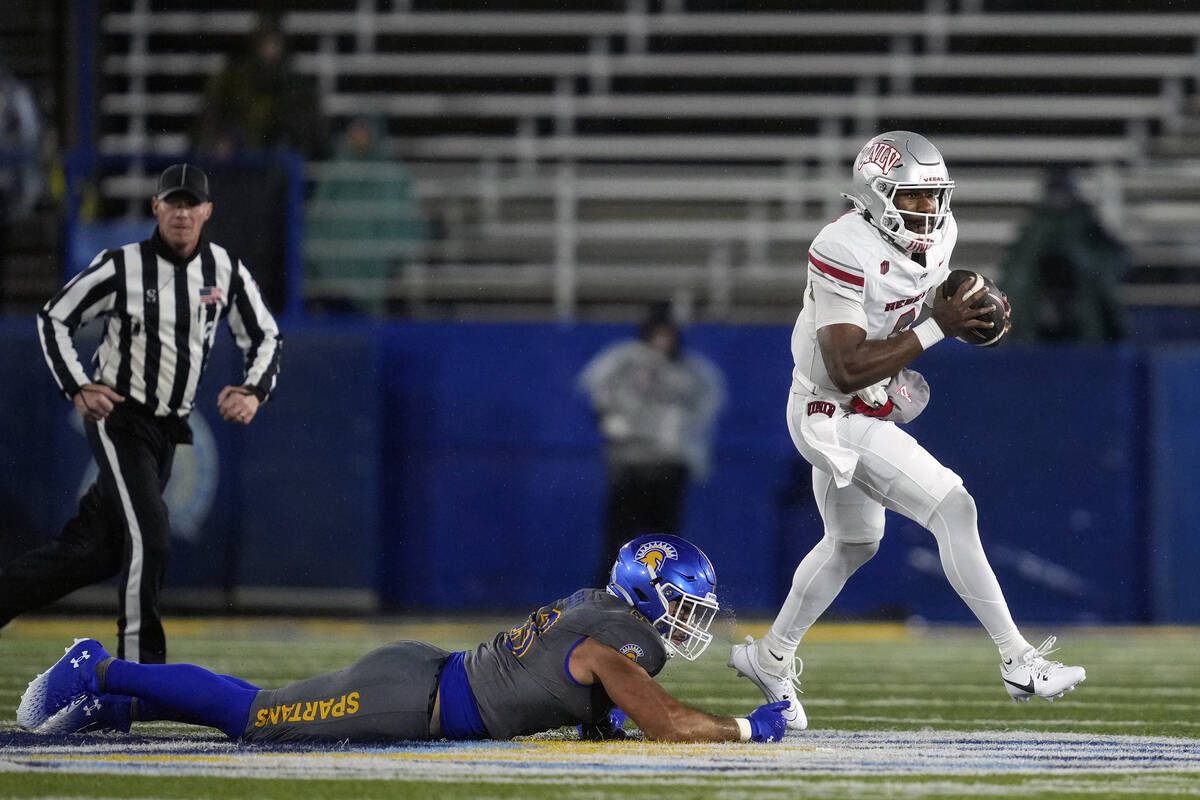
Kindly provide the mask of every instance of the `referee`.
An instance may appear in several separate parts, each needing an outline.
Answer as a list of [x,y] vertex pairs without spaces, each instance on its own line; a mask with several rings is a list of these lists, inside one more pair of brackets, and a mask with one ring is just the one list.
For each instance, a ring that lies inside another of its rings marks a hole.
[[[59,291],[38,313],[38,333],[51,373],[82,419],[100,475],[81,500],[78,511],[55,540],[16,558],[0,572],[0,627],[27,610],[46,605],[76,589],[120,574],[118,650],[120,658],[147,663],[165,663],[166,647],[158,601],[168,557],[169,512],[162,496],[169,478],[175,447],[192,441],[188,417],[222,317],[226,319],[237,344],[244,354],[245,376],[242,386],[226,386],[216,398],[221,417],[232,424],[247,425],[273,390],[280,364],[281,336],[246,266],[234,255],[201,235],[212,212],[207,175],[193,165],[177,164],[164,169],[150,203],[158,224],[150,239],[101,252],[86,269]],[[79,326],[98,316],[105,317],[103,337],[89,378],[72,343]]]

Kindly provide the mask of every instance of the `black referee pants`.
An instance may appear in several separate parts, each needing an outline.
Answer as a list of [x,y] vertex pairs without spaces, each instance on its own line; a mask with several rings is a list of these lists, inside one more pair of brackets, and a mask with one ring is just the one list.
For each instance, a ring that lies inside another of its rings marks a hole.
[[638,535],[659,533],[678,535],[689,474],[687,467],[679,463],[666,462],[655,464],[622,465],[610,468],[605,524],[605,550],[601,556],[601,586],[607,584],[610,570],[621,546]]
[[0,571],[0,626],[27,611],[47,605],[77,589],[120,574],[117,657],[143,663],[166,663],[165,637],[159,610],[159,596],[167,566],[169,529],[168,510],[162,495],[170,476],[176,439],[172,427],[142,411],[119,406],[101,423],[85,422],[86,435],[99,468],[99,477],[81,499],[77,513],[53,541],[15,558]]

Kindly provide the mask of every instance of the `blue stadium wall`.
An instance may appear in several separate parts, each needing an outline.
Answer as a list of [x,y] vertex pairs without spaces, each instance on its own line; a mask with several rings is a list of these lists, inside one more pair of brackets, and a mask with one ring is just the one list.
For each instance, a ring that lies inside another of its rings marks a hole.
[[[176,534],[169,583],[172,589],[232,590],[242,587],[371,590],[391,610],[521,609],[591,582],[599,564],[604,482],[600,443],[586,402],[573,387],[578,370],[597,350],[631,333],[629,327],[584,324],[314,323],[288,328],[279,391],[248,430],[226,426],[215,413],[215,394],[239,376],[239,355],[225,336],[199,394],[198,447],[180,450],[173,481]],[[1191,412],[1200,382],[1200,348],[1006,348],[981,352],[955,342],[941,345],[915,363],[934,387],[931,407],[909,430],[962,478],[978,502],[985,545],[1017,619],[1029,622],[1200,622],[1200,598],[1189,582],[1200,569],[1199,429]],[[782,415],[791,371],[786,327],[694,326],[686,342],[714,359],[725,372],[731,401],[720,417],[713,474],[689,493],[683,532],[707,550],[717,567],[723,605],[737,613],[772,613],[784,595],[796,562],[822,536],[805,465],[792,449]],[[91,459],[70,406],[55,392],[30,320],[0,320],[0,499],[6,512],[0,530],[0,558],[55,534],[71,513]],[[942,576],[932,536],[901,517],[890,515],[883,546],[830,611],[835,615],[967,621],[970,615]]]

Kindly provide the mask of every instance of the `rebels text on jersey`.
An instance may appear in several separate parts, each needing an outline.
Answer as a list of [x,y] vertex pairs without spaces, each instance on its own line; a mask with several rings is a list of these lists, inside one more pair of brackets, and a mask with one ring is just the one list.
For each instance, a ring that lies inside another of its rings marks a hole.
[[924,303],[933,301],[929,292],[945,280],[950,270],[949,262],[957,237],[957,228],[952,216],[948,218],[942,239],[925,254],[927,267],[918,263],[891,243],[857,211],[850,211],[824,227],[814,240],[808,253],[808,285],[803,306],[793,331],[792,348],[796,389],[807,392],[816,387],[839,395],[825,367],[816,338],[817,328],[832,324],[849,323],[865,329],[868,339],[883,339],[911,328],[920,316]]

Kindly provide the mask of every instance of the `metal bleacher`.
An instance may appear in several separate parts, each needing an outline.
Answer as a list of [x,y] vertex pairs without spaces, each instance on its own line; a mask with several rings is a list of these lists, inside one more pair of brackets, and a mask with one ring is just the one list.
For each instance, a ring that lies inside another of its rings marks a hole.
[[[545,4],[454,4],[455,11],[425,10],[424,4],[345,0],[297,5],[281,16],[294,70],[316,78],[324,114],[339,122],[367,112],[386,117],[395,155],[407,167],[438,234],[432,241],[362,244],[395,256],[404,267],[381,290],[412,314],[464,317],[605,317],[633,303],[670,296],[693,306],[699,319],[778,322],[793,317],[804,285],[803,254],[814,232],[846,206],[840,198],[857,147],[876,131],[902,127],[926,132],[940,146],[959,185],[954,197],[960,225],[959,264],[993,271],[1039,194],[1046,167],[1072,167],[1105,218],[1133,248],[1137,267],[1124,286],[1130,304],[1200,304],[1200,263],[1191,229],[1200,209],[1199,162],[1171,148],[1194,130],[1192,97],[1200,71],[1200,13],[1177,13],[1165,2],[1135,13],[1004,11],[983,2],[896,2],[867,11],[713,12],[684,0],[589,3],[587,12],[532,10]],[[132,0],[105,15],[100,149],[107,153],[183,153],[206,78],[256,25],[254,13],[214,4]],[[100,187],[111,197],[144,198],[147,175],[111,175]],[[305,290],[316,297],[339,286],[311,283]],[[320,179],[324,165],[311,164],[310,177]]]

